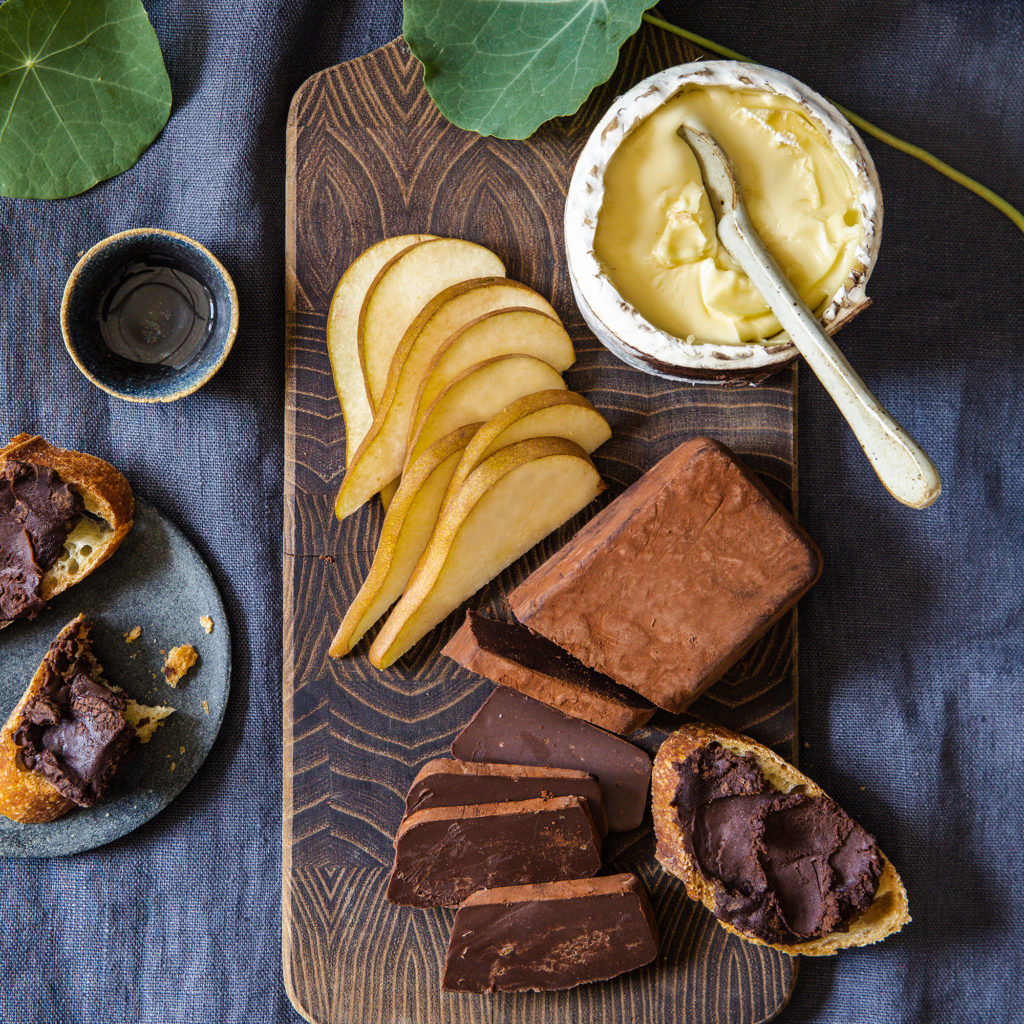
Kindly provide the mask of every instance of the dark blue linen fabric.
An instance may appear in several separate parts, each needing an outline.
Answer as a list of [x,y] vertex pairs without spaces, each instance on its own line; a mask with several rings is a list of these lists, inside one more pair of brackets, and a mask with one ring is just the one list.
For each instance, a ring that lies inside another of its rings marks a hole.
[[[107,848],[62,861],[0,861],[0,1021],[12,1024],[265,1024],[298,1020],[283,990],[280,966],[280,642],[282,479],[284,129],[289,97],[310,73],[386,42],[400,31],[398,0],[147,0],[174,87],[174,110],[167,129],[134,169],[78,198],[54,203],[0,200],[0,435],[28,429],[106,457],[125,469],[137,492],[173,516],[199,546],[222,587],[234,630],[234,688],[222,735],[206,765],[180,798],[153,822]],[[1024,968],[1022,645],[1024,442],[1021,294],[1024,287],[1024,236],[989,206],[911,159],[869,139],[883,185],[887,216],[881,257],[869,288],[876,305],[841,334],[844,346],[871,386],[933,454],[944,477],[945,493],[934,509],[914,513],[887,499],[820,386],[804,373],[800,397],[801,516],[827,557],[824,578],[801,606],[800,754],[804,768],[878,836],[908,885],[914,922],[894,940],[833,959],[804,961],[784,1022],[1017,1021]],[[677,0],[661,7],[665,17],[792,74],[900,136],[917,141],[1024,207],[1020,156],[1024,149],[1024,10],[1018,0],[732,0],[726,5]],[[235,275],[243,318],[235,349],[221,373],[198,394],[168,406],[133,406],[107,397],[80,378],[60,343],[58,313],[63,284],[80,251],[114,231],[143,224],[171,227],[207,243]]]

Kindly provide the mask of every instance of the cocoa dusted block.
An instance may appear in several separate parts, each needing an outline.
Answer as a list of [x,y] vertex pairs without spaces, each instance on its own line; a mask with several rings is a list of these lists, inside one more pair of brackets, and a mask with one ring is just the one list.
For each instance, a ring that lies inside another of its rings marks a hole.
[[601,837],[607,835],[608,825],[599,783],[592,774],[578,770],[494,763],[479,763],[442,758],[427,762],[415,777],[406,800],[406,815],[430,808],[538,799],[556,796],[579,796],[586,801],[597,831]]
[[550,991],[570,988],[585,983],[606,980],[651,962],[658,953],[658,930],[645,889],[635,874],[621,874],[605,877],[491,889],[474,893],[459,906],[449,943],[442,982],[444,990],[464,992]]
[[584,799],[572,796],[467,806],[441,807],[418,811],[404,819],[395,839],[395,861],[385,897],[392,903],[422,907],[455,906],[478,889],[531,882],[541,882],[594,875],[601,867],[600,840]]
[[466,621],[441,652],[471,671],[550,705],[572,716],[613,732],[627,734],[646,724],[654,713],[655,707],[639,694],[619,685],[611,678],[590,668],[550,641],[520,624],[491,620],[468,610]]
[[453,757],[464,760],[569,768],[590,772],[599,780],[610,831],[628,831],[641,825],[646,806],[652,762],[644,751],[617,736],[583,722],[511,689],[499,685],[453,742],[451,750]]
[[517,618],[585,663],[672,712],[682,711],[742,656],[817,581],[822,563],[820,551],[793,517],[722,443],[700,437],[678,447],[598,514],[572,540],[510,593],[509,603]]

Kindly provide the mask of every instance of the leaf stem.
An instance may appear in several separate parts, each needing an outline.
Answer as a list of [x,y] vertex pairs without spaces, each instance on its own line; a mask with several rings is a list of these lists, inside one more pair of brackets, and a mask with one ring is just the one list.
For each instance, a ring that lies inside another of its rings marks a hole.
[[[907,142],[874,125],[850,110],[838,104],[832,104],[857,128],[899,151],[914,157],[986,201],[1010,219],[1018,229],[1024,232],[1024,214],[992,190],[941,160],[923,148]],[[753,63],[760,63],[729,48],[677,26],[651,13],[645,13],[642,17],[646,22],[683,38],[702,48],[730,59]]]

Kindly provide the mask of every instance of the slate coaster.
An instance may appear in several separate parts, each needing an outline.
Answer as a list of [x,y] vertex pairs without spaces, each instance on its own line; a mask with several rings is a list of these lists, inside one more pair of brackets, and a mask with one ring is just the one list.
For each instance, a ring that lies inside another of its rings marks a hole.
[[[36,620],[14,624],[0,633],[0,720],[4,722],[26,688],[54,637],[80,611],[93,621],[93,646],[108,679],[141,703],[175,707],[175,712],[137,752],[112,789],[109,798],[93,808],[73,810],[55,822],[37,825],[18,824],[0,815],[0,855],[45,857],[72,854],[98,847],[125,835],[156,815],[186,786],[206,758],[220,728],[229,692],[231,650],[229,629],[223,603],[209,570],[185,535],[153,507],[137,499],[134,528],[112,558],[81,583],[54,599]],[[175,690],[165,682],[162,671],[166,651],[185,642],[194,646],[200,659]],[[140,625],[142,635],[129,645],[123,634]],[[209,636],[199,621],[205,615],[215,622]]]

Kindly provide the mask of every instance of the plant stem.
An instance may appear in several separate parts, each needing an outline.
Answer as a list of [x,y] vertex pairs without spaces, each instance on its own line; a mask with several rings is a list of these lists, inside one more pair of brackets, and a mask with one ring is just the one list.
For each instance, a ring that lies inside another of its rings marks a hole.
[[[995,192],[935,156],[923,148],[907,142],[876,126],[843,106],[832,104],[856,127],[884,143],[919,160],[989,203],[1012,221],[1018,229],[1024,232],[1024,214]],[[760,63],[737,52],[673,24],[653,14],[645,13],[642,20],[683,38],[702,48],[727,58],[752,63]]]

